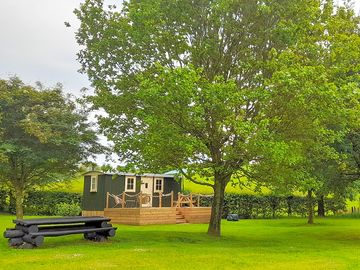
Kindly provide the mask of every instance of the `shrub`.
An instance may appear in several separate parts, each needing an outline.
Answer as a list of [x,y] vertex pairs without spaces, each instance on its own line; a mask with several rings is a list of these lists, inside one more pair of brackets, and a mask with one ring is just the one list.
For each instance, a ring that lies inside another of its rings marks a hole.
[[[307,214],[307,198],[298,196],[280,196],[268,195],[264,196],[243,194],[225,194],[224,201],[223,219],[229,214],[238,214],[240,218],[246,219],[267,218],[286,217],[284,216],[305,217]],[[325,201],[325,206],[328,213],[343,209],[344,205],[343,201],[340,202],[331,198],[327,198]],[[203,198],[201,200],[201,206],[211,206],[212,198]]]
[[25,200],[24,205],[24,210],[25,214],[30,215],[56,215],[54,206],[63,203],[81,205],[81,194],[75,193],[60,192],[42,191],[33,191],[35,192],[30,192]]
[[81,212],[81,208],[79,204],[77,203],[67,203],[63,202],[65,203],[60,203],[55,205],[55,209],[54,211],[55,215],[62,216],[78,216]]
[[8,192],[4,189],[0,189],[0,211],[8,211],[8,205],[7,201],[8,197]]
[[[238,214],[240,218],[246,219],[286,217],[285,216],[305,217],[307,213],[306,197],[294,196],[280,196],[270,195],[262,196],[258,195],[236,194],[225,194],[223,215],[224,219],[228,214]],[[24,210],[26,215],[78,215],[80,211],[81,199],[81,194],[75,193],[44,191],[34,191],[29,193],[24,202]],[[13,198],[11,198],[8,191],[0,189],[0,211],[8,211],[15,214],[15,203]],[[325,198],[325,206],[326,214],[334,214],[341,210],[345,210],[345,203],[343,199]],[[212,197],[202,197],[200,202],[201,206],[210,206],[212,201]]]

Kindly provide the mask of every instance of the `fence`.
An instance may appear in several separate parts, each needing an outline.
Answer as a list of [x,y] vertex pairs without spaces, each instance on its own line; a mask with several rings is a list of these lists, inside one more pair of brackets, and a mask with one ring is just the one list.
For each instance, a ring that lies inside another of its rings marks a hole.
[[[195,194],[191,193],[187,195],[180,193],[178,193],[176,197],[173,191],[172,192],[165,194],[159,191],[158,195],[144,193],[140,192],[136,194],[130,194],[123,192],[117,195],[107,192],[106,199],[106,208],[114,208],[118,207],[125,208],[131,208],[154,207],[159,207],[157,208],[166,207],[199,207],[203,206],[201,202],[202,202],[202,198],[209,198],[214,196],[212,195]],[[170,203],[164,204],[165,199],[170,199]]]

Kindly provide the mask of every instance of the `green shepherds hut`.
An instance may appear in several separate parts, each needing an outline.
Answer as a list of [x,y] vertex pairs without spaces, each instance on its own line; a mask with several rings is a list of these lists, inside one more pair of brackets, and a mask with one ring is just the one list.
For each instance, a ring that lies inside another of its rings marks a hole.
[[[159,200],[161,200],[161,207],[170,207],[171,205],[170,196],[166,197],[158,198],[161,196],[165,196],[172,193],[173,200],[177,200],[177,196],[178,192],[181,192],[181,178],[179,181],[175,180],[174,175],[168,174],[151,174],[153,173],[139,175],[132,173],[124,173],[110,174],[97,171],[90,171],[84,174],[84,184],[82,205],[83,211],[88,211],[95,212],[95,214],[102,214],[105,208],[111,208],[116,207],[116,203],[120,204],[119,199],[121,200],[123,195],[126,202],[126,208],[149,207],[159,207]],[[137,194],[150,195],[141,201],[136,200],[136,196]]]

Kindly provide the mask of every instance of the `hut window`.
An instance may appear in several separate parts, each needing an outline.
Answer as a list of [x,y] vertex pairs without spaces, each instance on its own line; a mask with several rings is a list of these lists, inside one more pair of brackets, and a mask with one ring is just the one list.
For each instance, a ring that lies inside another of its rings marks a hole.
[[136,183],[135,177],[126,177],[126,186],[125,191],[130,191],[135,192],[135,187],[136,187],[135,183]]
[[91,176],[90,188],[90,192],[97,192],[98,180],[97,176]]
[[155,192],[163,192],[163,180],[162,178],[159,178],[155,179]]

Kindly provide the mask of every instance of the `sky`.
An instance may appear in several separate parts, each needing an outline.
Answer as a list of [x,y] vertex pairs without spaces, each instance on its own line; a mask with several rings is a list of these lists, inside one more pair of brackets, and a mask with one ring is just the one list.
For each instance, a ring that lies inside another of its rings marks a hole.
[[[41,81],[48,86],[52,86],[59,82],[63,84],[65,91],[79,96],[81,87],[89,87],[90,84],[87,79],[86,75],[78,73],[80,66],[76,59],[76,54],[79,48],[75,40],[75,32],[79,25],[79,23],[72,11],[79,6],[82,0],[0,0],[0,78],[7,78],[14,75],[18,75],[25,83],[33,84],[37,81]],[[355,0],[356,9],[360,11],[360,0]],[[107,4],[113,2],[118,3],[122,0],[107,0]],[[70,23],[72,27],[68,28],[64,26],[65,21]]]
[[[77,0],[0,0],[0,78],[7,78],[10,76],[17,75],[26,83],[32,84],[37,81],[41,81],[48,86],[52,86],[59,82],[63,84],[65,91],[79,95],[81,87],[89,87],[89,83],[85,75],[80,74],[76,71],[81,67],[76,58],[76,54],[79,48],[75,40],[75,31],[79,25],[76,17],[73,13],[73,10],[78,7],[81,1]],[[65,27],[64,22],[70,22],[73,27],[69,28]]]
[[[45,86],[53,86],[58,82],[62,83],[65,92],[80,95],[81,88],[85,87],[89,88],[90,84],[86,76],[77,72],[81,65],[77,62],[76,53],[80,50],[75,39],[75,31],[79,27],[79,23],[72,11],[84,1],[76,0],[0,0],[0,78],[3,79],[16,75],[20,77],[26,84],[33,84],[37,81],[41,81]],[[360,0],[355,0],[355,7],[358,12],[360,9]],[[117,3],[121,2],[121,0],[107,0],[105,4]],[[69,22],[72,26],[69,28],[65,27],[64,22]],[[99,158],[100,162],[103,163],[103,158]]]

